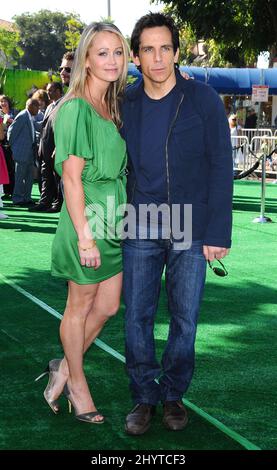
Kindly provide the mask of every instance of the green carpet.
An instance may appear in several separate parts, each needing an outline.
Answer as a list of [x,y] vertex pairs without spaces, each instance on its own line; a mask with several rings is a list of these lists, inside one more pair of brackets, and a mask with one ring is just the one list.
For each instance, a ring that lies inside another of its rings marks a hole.
[[[260,183],[243,181],[235,183],[233,248],[225,263],[230,275],[223,279],[217,277],[208,269],[206,288],[199,321],[196,349],[196,371],[186,399],[261,449],[276,449],[277,412],[276,374],[277,370],[276,287],[277,249],[276,244],[277,200],[277,185],[268,184],[266,190],[266,214],[272,218],[273,224],[255,224],[251,222],[259,213]],[[96,404],[106,417],[106,424],[98,426],[81,423],[68,414],[65,400],[61,398],[62,412],[58,417],[52,413],[41,395],[47,380],[34,383],[33,379],[40,373],[50,359],[61,355],[58,333],[59,320],[11,287],[0,278],[1,300],[0,326],[1,388],[0,449],[144,449],[179,450],[200,449],[235,450],[243,447],[189,408],[189,424],[183,432],[176,433],[165,430],[161,423],[162,414],[160,407],[147,434],[136,438],[127,436],[124,431],[124,418],[132,405],[128,389],[128,380],[122,362],[94,345],[86,356],[85,366],[88,379]],[[0,273],[59,312],[63,312],[66,296],[66,284],[49,276],[50,249],[58,218],[56,214],[31,213],[21,208],[14,209],[8,202],[5,209],[10,218],[0,223]],[[117,315],[107,324],[100,339],[124,355],[123,322],[124,306]],[[163,290],[161,296],[155,331],[158,358],[165,345],[168,326],[167,300]]]

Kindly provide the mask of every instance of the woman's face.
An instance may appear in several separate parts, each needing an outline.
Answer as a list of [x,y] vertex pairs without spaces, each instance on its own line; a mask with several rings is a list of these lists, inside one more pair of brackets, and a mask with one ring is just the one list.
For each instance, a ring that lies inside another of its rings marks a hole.
[[7,100],[4,98],[3,97],[0,101],[0,105],[4,113],[8,113],[9,111],[9,104],[8,100]]
[[124,55],[122,42],[117,34],[107,31],[101,31],[95,35],[92,45],[88,51],[88,55],[86,61],[86,67],[88,68],[89,76],[100,81],[108,83],[117,81],[122,73],[124,65]]

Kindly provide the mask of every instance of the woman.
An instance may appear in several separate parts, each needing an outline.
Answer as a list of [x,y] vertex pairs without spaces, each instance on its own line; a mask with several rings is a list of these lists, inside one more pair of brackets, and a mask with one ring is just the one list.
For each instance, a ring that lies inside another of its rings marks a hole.
[[40,193],[42,189],[41,166],[42,162],[39,158],[39,145],[42,131],[43,127],[43,122],[46,110],[50,103],[50,100],[47,91],[43,89],[38,89],[33,93],[32,98],[37,100],[39,104],[39,110],[37,115],[33,117],[35,127],[37,146],[38,144],[35,161],[36,172],[35,176],[37,180]]
[[37,89],[31,97],[39,101],[39,110],[44,116],[47,107],[50,103],[49,97],[46,90],[42,89]]
[[15,166],[10,146],[7,140],[7,132],[8,128],[13,121],[18,111],[12,108],[12,104],[11,100],[8,96],[4,95],[0,95],[0,114],[3,119],[4,133],[4,137],[2,141],[2,146],[4,153],[7,167],[9,175],[9,183],[4,185],[4,191],[5,195],[3,199],[8,199],[12,196],[14,188],[15,178]]
[[111,237],[99,235],[102,229],[110,230],[110,222],[107,198],[113,198],[115,209],[126,202],[125,186],[123,181],[126,163],[126,147],[118,131],[121,125],[118,100],[125,87],[128,64],[128,47],[119,30],[113,24],[93,23],[84,30],[76,54],[68,92],[57,108],[54,126],[56,148],[55,167],[63,179],[65,199],[52,249],[52,275],[68,280],[68,295],[66,307],[60,329],[60,333],[65,355],[63,360],[51,360],[48,366],[49,380],[44,395],[49,405],[56,414],[59,410],[57,399],[63,390],[69,402],[75,409],[76,418],[91,423],[104,423],[104,418],[96,409],[83,370],[83,354],[99,334],[108,318],[116,313],[119,307],[122,279],[122,264],[120,239],[115,236]]
[[241,155],[243,156],[242,152],[240,148],[240,139],[237,138],[241,135],[241,126],[238,124],[237,119],[237,115],[232,113],[228,119],[230,131],[231,141],[232,146],[233,150],[233,165],[234,169],[237,168],[238,164],[239,164],[241,159]]
[[5,140],[4,139],[4,132],[3,119],[0,115],[0,221],[9,217],[5,214],[1,212],[1,208],[3,207],[2,197],[3,189],[3,184],[8,184],[9,182],[8,170],[7,169],[4,153],[1,146],[1,141]]
[[50,103],[50,100],[46,90],[42,89],[38,89],[33,93],[32,98],[37,100],[39,103],[39,109],[38,113],[34,118],[34,122],[36,123],[35,128],[38,134],[37,136],[38,138],[42,128],[42,124],[44,117],[46,109]]

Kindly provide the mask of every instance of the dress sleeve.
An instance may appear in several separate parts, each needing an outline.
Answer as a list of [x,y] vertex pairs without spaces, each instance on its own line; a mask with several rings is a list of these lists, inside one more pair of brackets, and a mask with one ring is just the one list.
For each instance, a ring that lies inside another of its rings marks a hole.
[[72,100],[65,102],[58,111],[54,121],[54,134],[56,150],[55,153],[55,168],[58,174],[62,175],[62,162],[68,159],[71,154],[85,159],[93,159],[91,140],[91,117],[87,105],[78,99],[72,99]]

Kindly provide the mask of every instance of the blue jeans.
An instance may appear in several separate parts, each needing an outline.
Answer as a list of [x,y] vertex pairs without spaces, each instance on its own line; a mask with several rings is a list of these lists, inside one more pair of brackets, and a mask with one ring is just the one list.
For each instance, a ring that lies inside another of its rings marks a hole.
[[[126,365],[130,380],[130,387],[134,403],[145,403],[156,405],[159,401],[180,400],[190,384],[194,368],[194,348],[198,315],[204,287],[206,271],[206,263],[203,253],[203,243],[195,240],[189,250],[173,250],[170,240],[133,240],[127,239],[123,244],[123,292],[126,309],[125,327],[126,343]],[[166,345],[162,358],[161,365],[157,362],[155,351],[154,332],[154,318],[157,310],[164,267],[166,268],[166,287],[170,317],[169,333]],[[158,384],[155,379],[159,380]]]

